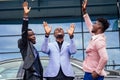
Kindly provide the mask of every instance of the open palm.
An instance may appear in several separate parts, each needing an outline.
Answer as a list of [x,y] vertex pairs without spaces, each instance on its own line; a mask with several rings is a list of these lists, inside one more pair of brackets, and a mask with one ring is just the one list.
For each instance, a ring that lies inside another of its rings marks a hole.
[[49,35],[52,29],[52,28],[48,26],[48,23],[44,21],[43,23],[44,29],[47,35]]
[[87,0],[84,0],[82,6],[82,11],[85,12],[87,4]]
[[23,3],[24,13],[27,14],[30,12],[31,8],[32,7],[28,8],[28,2],[24,1],[26,2]]
[[76,26],[72,23],[70,26],[70,27],[67,31],[70,36],[73,35],[75,27]]

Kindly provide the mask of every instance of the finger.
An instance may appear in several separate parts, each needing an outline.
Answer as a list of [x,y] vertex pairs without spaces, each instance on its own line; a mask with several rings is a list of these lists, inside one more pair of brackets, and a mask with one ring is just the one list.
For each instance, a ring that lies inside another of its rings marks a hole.
[[74,23],[71,27],[71,29],[74,33],[75,28],[75,24]]
[[73,23],[70,25],[72,29],[73,27],[74,29],[75,24]]
[[87,0],[84,0],[83,3],[82,7],[83,5],[83,8],[85,8],[87,4]]
[[49,23],[45,22],[45,26],[48,26],[48,24]]
[[28,2],[26,0],[23,4],[23,7],[28,6]]
[[86,2],[87,2],[87,0],[83,0]]
[[45,23],[45,21],[43,21],[43,26]]
[[31,8],[31,7],[28,8],[30,12]]
[[83,6],[85,2],[83,0],[82,5]]
[[69,35],[69,29],[66,30]]
[[73,26],[76,24],[72,23],[72,27]]
[[84,5],[84,1],[82,4],[82,8]]
[[43,21],[43,24],[46,25],[48,23],[45,21]]
[[45,22],[46,25],[49,25],[47,24],[49,23]]
[[87,5],[87,0],[85,0],[85,5]]
[[50,26],[50,30],[52,30],[52,26]]
[[24,2],[22,6],[24,7],[28,7],[28,2]]
[[46,21],[43,21],[43,25],[45,22]]
[[45,28],[45,21],[43,21],[43,25]]
[[70,23],[73,25],[75,23]]

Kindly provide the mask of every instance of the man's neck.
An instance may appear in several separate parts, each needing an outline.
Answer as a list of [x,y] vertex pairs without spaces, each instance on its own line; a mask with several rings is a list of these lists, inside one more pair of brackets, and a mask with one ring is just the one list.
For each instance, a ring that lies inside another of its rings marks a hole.
[[56,39],[57,42],[62,43],[63,41],[63,39]]
[[94,33],[95,35],[102,34],[104,32],[100,31],[96,31],[98,32]]

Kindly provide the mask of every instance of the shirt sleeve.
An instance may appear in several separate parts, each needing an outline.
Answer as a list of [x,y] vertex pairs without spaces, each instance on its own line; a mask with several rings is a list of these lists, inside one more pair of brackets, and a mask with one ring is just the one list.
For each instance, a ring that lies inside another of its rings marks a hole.
[[42,42],[41,51],[44,53],[49,54],[49,46],[48,41],[49,43],[49,38],[45,37],[43,44]]
[[99,63],[95,71],[99,74],[101,74],[101,72],[104,68],[107,62],[108,58],[106,47],[105,41],[103,40],[99,40],[96,44],[96,48],[100,57]]
[[83,15],[83,17],[85,21],[86,25],[89,30],[89,32],[92,34],[90,35],[95,35],[91,32],[93,27],[92,25],[93,25],[91,20],[88,14],[87,13]]
[[76,45],[75,44],[74,39],[70,39],[70,41],[69,50],[70,54],[75,54],[77,51]]
[[27,46],[28,40],[28,18],[23,18],[22,29],[21,31],[22,35],[21,34],[22,38],[21,41],[22,39],[22,44],[23,46]]

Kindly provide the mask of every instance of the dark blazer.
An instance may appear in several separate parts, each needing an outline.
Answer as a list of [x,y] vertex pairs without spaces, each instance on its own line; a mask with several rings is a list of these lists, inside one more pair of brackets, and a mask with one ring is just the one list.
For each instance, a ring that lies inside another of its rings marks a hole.
[[[23,69],[25,69],[25,76],[27,73],[28,76],[32,75],[35,70],[34,71],[33,64],[35,61],[36,60],[34,54],[34,48],[33,43],[30,42],[27,37],[28,37],[28,30],[27,32],[28,28],[28,20],[23,20],[22,29],[22,38],[18,40],[18,46],[20,50],[24,63],[23,64]],[[42,77],[43,71],[43,69],[40,61],[38,65],[40,66],[40,74]],[[38,58],[37,60],[39,60]]]

